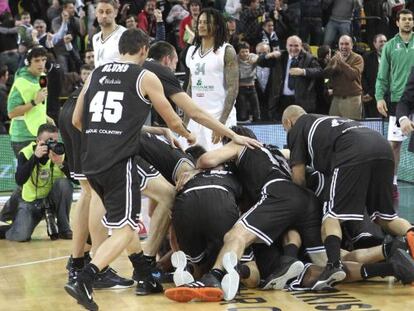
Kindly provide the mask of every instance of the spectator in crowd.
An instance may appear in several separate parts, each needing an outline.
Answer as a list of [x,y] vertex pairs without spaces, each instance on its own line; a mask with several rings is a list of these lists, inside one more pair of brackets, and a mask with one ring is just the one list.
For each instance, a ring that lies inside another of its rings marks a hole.
[[299,31],[299,35],[303,41],[312,45],[318,46],[322,43],[323,39],[322,16],[322,0],[300,0],[301,10],[301,17]]
[[[397,184],[397,176],[400,159],[401,146],[406,137],[401,133],[401,129],[396,125],[395,110],[406,85],[409,73],[409,69],[414,65],[414,38],[412,29],[414,25],[413,16],[413,12],[407,9],[403,9],[397,13],[397,25],[400,32],[387,42],[382,51],[380,63],[375,88],[375,97],[377,101],[377,108],[381,115],[385,117],[389,116],[388,139],[391,143],[394,155],[395,164],[394,185],[394,191],[393,195],[394,199],[398,199],[399,195]],[[390,103],[388,106],[385,100],[385,93],[389,90],[390,94]]]
[[129,17],[128,15],[125,21],[125,26],[128,30],[129,29],[137,28],[137,17],[133,15],[129,15]]
[[238,32],[237,27],[236,21],[234,17],[230,16],[229,15],[226,19],[226,23],[228,34],[228,41],[236,50],[239,44],[241,40],[240,41],[241,34]]
[[138,22],[138,28],[142,29],[145,33],[147,33],[150,37],[155,38],[156,32],[157,23],[156,18],[154,14],[154,12],[156,9],[156,0],[146,0],[144,10],[138,14],[137,18]]
[[274,23],[272,19],[268,18],[266,18],[262,25],[262,29],[261,33],[262,37],[261,41],[269,44],[271,51],[279,50],[280,49],[279,38],[278,38],[276,33],[274,30]]
[[289,31],[288,26],[285,10],[283,8],[283,4],[281,0],[274,0],[273,5],[273,9],[267,12],[268,18],[269,18],[273,21],[274,25],[274,29],[279,40],[280,49],[284,49],[286,41],[289,35]]
[[8,2],[8,0],[3,0],[1,1],[0,2],[0,15],[4,13],[5,12],[9,12],[9,13],[11,12],[10,9]]
[[21,58],[23,59],[23,56],[27,51],[33,45],[32,30],[34,29],[32,25],[31,24],[31,20],[30,13],[25,11],[23,11],[20,15],[20,22],[18,28],[18,47]]
[[372,17],[366,20],[366,42],[370,45],[371,49],[375,48],[373,44],[374,38],[377,34],[383,34],[387,35],[388,31],[389,25],[388,26],[389,21],[384,14],[383,1],[371,0],[364,0],[363,5],[364,10],[366,17]]
[[276,66],[280,63],[282,67],[281,86],[280,103],[278,111],[279,120],[285,108],[291,105],[295,104],[299,105],[309,112],[314,112],[316,109],[316,100],[315,79],[322,76],[322,70],[316,58],[309,53],[304,51],[302,47],[302,42],[300,38],[296,36],[290,36],[287,41],[287,51],[274,51],[261,56],[256,60],[259,66],[271,67]]
[[243,4],[243,9],[240,15],[240,24],[242,27],[242,31],[244,35],[244,40],[250,44],[251,46],[255,46],[260,40],[259,36],[261,27],[260,26],[264,19],[264,8],[260,4],[259,0],[245,0],[241,3]]
[[46,49],[40,46],[36,46],[27,53],[26,60],[27,65],[20,69],[17,73],[9,95],[7,107],[8,115],[11,120],[10,132],[10,136],[12,148],[16,157],[21,149],[33,141],[37,136],[37,132],[40,125],[46,123],[47,119],[46,108],[47,88],[40,86],[39,82],[41,77],[45,72],[45,67],[47,59],[47,53]]
[[355,9],[359,8],[359,4],[358,0],[326,0],[322,3],[326,6],[332,5],[331,15],[330,16],[329,21],[325,28],[324,40],[324,44],[332,46],[336,41],[338,37],[345,35],[351,36],[351,20]]
[[33,25],[34,31],[32,31],[36,33],[36,38],[34,44],[39,44],[46,48],[47,48],[46,44],[47,38],[47,25],[45,21],[40,19],[38,19],[34,21]]
[[382,34],[379,34],[374,37],[373,43],[374,49],[363,56],[364,62],[364,69],[362,73],[362,82],[363,94],[362,99],[364,111],[364,118],[377,118],[381,116],[377,109],[377,104],[375,98],[375,83],[377,76],[381,55],[382,50],[387,40],[386,36]]
[[62,7],[59,0],[52,0],[51,3],[51,4],[47,10],[47,17],[49,21],[52,21],[60,15],[62,11]]
[[[271,68],[267,67],[256,66],[256,73],[257,77],[256,82],[256,91],[258,95],[260,107],[261,119],[263,121],[276,121],[276,111],[279,100],[280,88],[281,72],[281,68],[280,64]],[[259,57],[266,54],[270,53],[270,48],[269,44],[264,42],[259,42],[256,47],[256,53]]]
[[175,46],[178,47],[179,38],[179,34],[180,24],[182,20],[188,16],[189,16],[189,0],[181,0],[171,8],[166,19],[166,23],[172,26],[172,36],[168,37],[172,40],[169,41]]
[[84,55],[84,63],[90,65],[94,66],[94,50],[92,49],[86,49]]
[[238,47],[239,80],[239,89],[238,96],[236,102],[237,120],[240,122],[250,122],[249,115],[251,113],[253,121],[254,122],[260,121],[260,110],[258,96],[255,88],[256,70],[256,64],[250,61],[251,57],[256,56],[250,53],[250,45],[246,42],[241,42]]
[[[39,127],[36,139],[21,150],[18,155],[18,163],[16,173],[16,183],[22,187],[22,196],[17,208],[17,213],[10,228],[6,233],[6,240],[23,242],[29,241],[35,228],[45,215],[47,226],[48,233],[51,239],[61,238],[66,239],[72,239],[72,232],[69,223],[69,216],[72,200],[73,189],[71,183],[65,176],[69,174],[64,158],[64,149],[58,142],[58,130],[56,126],[49,124],[44,124]],[[55,221],[55,213],[57,217],[57,225]]]
[[[195,28],[194,25],[197,20],[201,10],[202,6],[201,2],[198,0],[190,0],[189,4],[190,14],[181,21],[179,27],[179,46],[182,50],[186,47],[186,43],[188,43],[188,38],[191,33],[194,37]],[[192,43],[192,39],[190,43],[191,45]]]
[[0,134],[7,134],[8,132],[7,130],[8,124],[7,124],[9,120],[7,113],[7,103],[8,89],[6,85],[7,80],[8,82],[9,74],[7,66],[8,65],[0,65]]
[[289,28],[290,30],[289,34],[292,35],[299,35],[301,19],[301,0],[286,0],[282,2],[287,5],[286,14],[287,19]]
[[364,66],[363,58],[359,55],[352,51],[353,45],[352,38],[347,35],[342,35],[339,40],[339,49],[330,61],[324,72],[330,79],[330,83],[333,90],[333,97],[330,109],[329,114],[335,116],[339,116],[357,120],[362,119],[362,113],[361,98],[362,92],[361,77]]
[[[332,89],[329,89],[328,84],[324,76],[317,79],[315,85],[317,96],[317,102],[318,104],[316,109],[316,113],[321,114],[328,115],[329,113],[331,98],[332,93]],[[326,45],[321,45],[317,50],[317,56],[319,64],[323,71],[327,66],[331,58],[331,51],[330,46]]]
[[414,67],[412,67],[403,95],[401,97],[396,109],[396,116],[399,124],[401,128],[402,133],[407,136],[411,134],[410,141],[408,147],[409,152],[414,152],[414,137],[412,133],[414,129],[414,122],[409,118],[412,118],[412,113],[414,109]]
[[240,20],[240,13],[242,10],[242,5],[240,0],[227,0],[225,6],[224,10],[228,15],[232,17],[238,21]]
[[18,67],[18,62],[19,58],[17,42],[18,37],[17,30],[15,26],[15,21],[13,17],[9,12],[4,12],[0,17],[0,43],[0,62],[8,66],[10,74],[14,74]]
[[[85,19],[85,14],[83,10],[79,18],[75,16],[75,5],[74,1],[68,0],[63,5],[62,14],[52,20],[52,30],[54,33],[58,33],[63,23],[67,29],[65,35],[71,34],[72,38],[72,43],[73,47],[79,54],[79,48],[77,43],[78,39],[82,38],[86,34]],[[65,72],[76,71],[76,68],[74,62],[70,57],[70,52],[66,49],[64,40],[62,39],[55,45],[54,50],[56,57],[57,61]]]

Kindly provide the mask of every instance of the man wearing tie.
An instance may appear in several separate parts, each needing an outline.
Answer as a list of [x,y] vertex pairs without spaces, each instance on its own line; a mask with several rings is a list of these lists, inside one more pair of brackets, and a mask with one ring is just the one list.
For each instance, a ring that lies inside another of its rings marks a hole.
[[315,79],[322,76],[322,70],[316,58],[312,55],[302,49],[302,40],[297,36],[292,36],[287,39],[286,46],[287,50],[282,52],[278,51],[274,51],[265,55],[261,55],[257,60],[257,65],[263,67],[270,67],[282,65],[282,75],[280,80],[281,86],[281,90],[279,106],[277,111],[280,117],[286,107],[295,104],[303,107],[306,112],[314,112],[316,108],[316,100]]

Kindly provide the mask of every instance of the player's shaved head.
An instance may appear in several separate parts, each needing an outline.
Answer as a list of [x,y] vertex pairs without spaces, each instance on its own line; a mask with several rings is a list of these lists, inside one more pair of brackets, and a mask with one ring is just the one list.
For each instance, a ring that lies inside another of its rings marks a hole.
[[295,124],[297,119],[301,116],[305,114],[306,114],[306,112],[301,106],[295,105],[291,105],[286,108],[283,113],[282,120],[283,125],[286,131],[289,131],[291,127]]

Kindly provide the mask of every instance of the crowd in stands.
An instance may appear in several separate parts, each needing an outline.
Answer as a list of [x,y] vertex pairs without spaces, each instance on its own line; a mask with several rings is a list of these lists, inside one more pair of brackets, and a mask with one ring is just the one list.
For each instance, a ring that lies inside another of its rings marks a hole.
[[[304,107],[309,112],[328,113],[332,94],[344,95],[336,89],[338,84],[333,81],[326,82],[329,76],[324,74],[333,54],[330,49],[337,49],[340,35],[348,34],[351,38],[350,46],[358,54],[363,54],[370,50],[378,50],[376,44],[377,34],[383,34],[382,39],[392,38],[398,31],[395,21],[396,13],[404,7],[409,9],[414,7],[414,1],[358,0],[176,0],[169,1],[161,0],[119,0],[117,23],[128,28],[138,27],[147,32],[153,41],[163,40],[172,43],[181,57],[178,71],[186,72],[184,61],[187,48],[192,43],[195,33],[194,25],[201,9],[205,7],[213,7],[221,11],[226,18],[228,30],[228,40],[239,53],[240,75],[240,94],[237,101],[238,121],[244,122],[269,121],[279,120],[284,107],[292,101],[303,101],[304,92],[310,92]],[[80,71],[83,64],[93,65],[92,35],[100,30],[95,17],[95,1],[79,0],[24,0],[16,1],[0,0],[0,133],[7,133],[9,122],[7,111],[7,95],[15,75],[24,64],[25,55],[33,46],[41,45],[48,50],[47,74],[49,78],[48,113],[56,122],[62,99],[70,94],[81,82]],[[378,113],[373,107],[373,93],[363,78],[359,77],[361,90],[354,91],[352,95],[363,95],[364,113],[353,117],[377,117]],[[288,66],[306,69],[293,75],[294,79],[286,79],[286,64],[282,61],[269,63],[258,58],[255,63],[253,53],[259,56],[265,53],[274,53],[271,58],[289,58],[300,52],[299,63],[295,60]],[[286,39],[297,35],[296,47],[289,47]],[[290,48],[296,48],[301,51],[292,52]],[[363,60],[360,67],[362,77]],[[288,89],[288,82],[293,89]]]

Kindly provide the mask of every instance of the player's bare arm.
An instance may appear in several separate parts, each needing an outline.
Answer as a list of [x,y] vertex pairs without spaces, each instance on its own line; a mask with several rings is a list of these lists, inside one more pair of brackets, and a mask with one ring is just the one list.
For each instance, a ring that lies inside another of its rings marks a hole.
[[245,148],[232,142],[230,142],[222,147],[205,153],[198,159],[196,167],[199,168],[212,168],[217,166],[227,161],[232,160],[238,157],[239,153]]
[[72,125],[80,131],[82,130],[82,116],[84,108],[84,97],[87,90],[88,89],[91,77],[92,74],[90,74],[85,83],[77,99],[76,104],[72,118]]
[[297,185],[305,187],[306,185],[305,168],[305,164],[297,164],[292,167],[292,181]]
[[233,108],[238,93],[239,85],[239,70],[237,58],[237,54],[232,46],[227,46],[225,51],[224,58],[224,76],[227,94],[225,100],[224,108],[221,116],[219,120],[221,123],[225,124],[231,111]]
[[141,92],[144,96],[148,96],[148,97],[153,104],[155,109],[163,119],[171,130],[184,137],[188,140],[190,144],[195,143],[195,137],[187,130],[183,124],[181,119],[175,112],[165,96],[164,95],[164,91],[162,85],[160,81],[156,76],[156,75],[150,72],[146,72],[142,80],[141,88]]
[[263,145],[261,143],[251,138],[238,135],[214,118],[207,112],[194,103],[194,102],[190,96],[184,92],[180,92],[171,96],[170,99],[180,108],[186,113],[184,114],[198,123],[201,124],[222,136],[225,136],[232,140],[236,143],[242,145],[248,146],[249,148],[260,147]]

